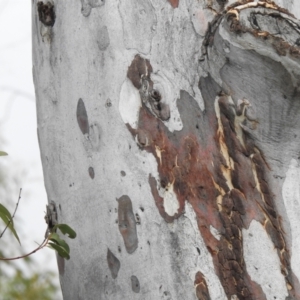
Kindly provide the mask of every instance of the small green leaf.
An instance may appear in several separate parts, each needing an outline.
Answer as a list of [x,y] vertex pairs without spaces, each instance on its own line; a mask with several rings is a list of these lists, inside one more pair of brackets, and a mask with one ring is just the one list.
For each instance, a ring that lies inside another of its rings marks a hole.
[[50,242],[49,241],[48,246],[51,248],[57,251],[58,255],[62,257],[68,259],[66,260],[70,259],[70,255],[69,254],[64,248],[59,245],[55,243]]
[[68,244],[62,239],[61,239],[57,233],[52,233],[49,239],[51,241],[52,241],[58,245],[62,247],[66,250],[67,253],[70,253],[70,249]]
[[9,155],[5,152],[4,151],[0,151],[0,156],[6,156]]
[[19,244],[21,244],[17,233],[14,227],[14,225],[12,217],[10,213],[6,208],[7,207],[3,206],[0,202],[0,217],[8,228],[9,228],[17,240],[18,240]]
[[55,225],[54,229],[59,229],[62,233],[63,235],[68,234],[68,237],[72,239],[74,239],[76,237],[76,233],[71,227],[66,224],[59,224]]
[[11,214],[10,213],[6,208],[7,207],[3,206],[0,202],[0,212],[2,212],[10,218],[11,218]]

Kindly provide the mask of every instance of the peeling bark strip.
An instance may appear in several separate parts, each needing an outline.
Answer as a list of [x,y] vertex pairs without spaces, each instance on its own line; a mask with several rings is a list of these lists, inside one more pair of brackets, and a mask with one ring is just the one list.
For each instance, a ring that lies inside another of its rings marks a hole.
[[[273,3],[260,2],[256,3],[251,2],[247,5],[237,7],[229,9],[227,13],[230,30],[240,34],[245,33],[249,33],[258,38],[260,38],[271,44],[278,54],[282,56],[289,54],[297,58],[300,58],[299,39],[300,26],[296,21],[295,17],[286,10],[279,7]],[[252,12],[250,14],[250,18],[248,18],[248,14],[242,14],[241,11],[247,8],[252,8]],[[270,32],[268,28],[277,29],[273,32]],[[269,8],[269,10],[262,9],[264,8]]]
[[107,258],[108,266],[109,268],[113,279],[117,278],[119,270],[121,265],[119,259],[111,252],[109,248],[108,247],[107,254]]
[[138,240],[136,228],[136,223],[132,208],[132,204],[131,200],[127,195],[123,195],[122,197],[118,199],[118,219],[119,229],[124,241],[125,246],[128,253],[131,254],[137,249],[138,245]]
[[211,300],[211,297],[210,297],[207,285],[204,275],[199,271],[200,272],[197,272],[195,276],[195,280],[194,284],[195,286],[197,299],[202,300]]
[[[253,2],[253,0],[241,0],[230,5],[224,10],[217,14],[211,23],[210,23],[201,47],[202,56],[201,60],[204,60],[204,56],[207,55],[207,47],[212,45],[215,32],[218,28],[221,22],[225,17],[230,24],[230,30],[238,34],[249,33],[256,37],[257,37],[271,43],[279,55],[284,55],[288,52],[294,56],[299,57],[299,52],[297,40],[288,43],[285,39],[287,34],[292,36],[291,32],[293,31],[298,37],[300,28],[295,21],[295,17],[287,10],[280,7],[270,0]],[[266,28],[274,23],[278,31],[274,32],[269,32]],[[252,13],[249,15],[240,13],[243,11],[247,11],[247,9],[252,9]]]
[[[243,245],[242,228],[248,228],[252,220],[256,220],[263,224],[277,250],[282,266],[282,273],[285,277],[287,288],[291,297],[296,297],[294,287],[298,287],[299,283],[291,270],[290,257],[285,240],[280,219],[277,214],[272,192],[269,187],[268,178],[269,167],[263,154],[243,125],[245,122],[255,127],[257,122],[247,118],[246,112],[249,102],[244,98],[237,107],[230,96],[225,94],[217,83],[210,76],[200,79],[199,85],[205,104],[205,113],[202,113],[193,98],[186,91],[181,91],[177,105],[183,122],[183,129],[178,132],[170,133],[162,121],[151,112],[151,108],[143,101],[139,114],[139,120],[137,129],[133,129],[128,123],[127,126],[134,137],[141,141],[141,134],[147,137],[147,143],[138,143],[141,148],[151,153],[157,160],[160,183],[149,175],[149,182],[154,199],[160,213],[166,222],[171,222],[183,213],[186,199],[191,204],[196,214],[199,228],[208,249],[212,255],[216,273],[220,279],[228,299],[235,295],[240,299],[267,299],[262,289],[256,282],[252,281],[247,271],[243,255]],[[140,91],[141,99],[144,95],[143,82],[146,78],[151,87],[151,66],[148,60],[136,56],[128,70],[127,76]],[[164,190],[171,184],[178,201],[178,212],[170,216],[165,206],[165,197],[161,197],[158,192],[158,186]],[[216,239],[209,229],[212,225],[220,234],[220,239]]]
[[53,27],[53,26],[55,22],[55,17],[54,6],[51,2],[47,2],[45,5],[42,1],[37,2],[38,12],[39,19],[45,26],[49,26]]

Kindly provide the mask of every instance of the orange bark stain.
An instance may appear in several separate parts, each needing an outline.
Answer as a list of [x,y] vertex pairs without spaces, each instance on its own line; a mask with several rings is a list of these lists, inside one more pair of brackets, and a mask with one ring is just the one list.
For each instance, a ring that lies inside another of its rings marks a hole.
[[179,4],[179,0],[168,0],[171,5],[173,8],[177,8]]

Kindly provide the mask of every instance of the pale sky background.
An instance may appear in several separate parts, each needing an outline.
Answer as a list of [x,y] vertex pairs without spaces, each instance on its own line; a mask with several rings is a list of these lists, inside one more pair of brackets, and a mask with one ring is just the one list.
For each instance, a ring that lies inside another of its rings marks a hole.
[[[19,179],[18,186],[9,197],[14,205],[18,198],[19,188],[23,188],[22,197],[16,216],[22,217],[21,228],[17,228],[24,252],[28,252],[37,247],[36,242],[41,243],[47,227],[44,218],[47,198],[44,186],[40,155],[37,137],[36,110],[32,73],[31,26],[31,0],[0,0],[0,129],[0,135],[4,140],[4,145],[0,145],[0,150],[8,152],[10,156],[1,158],[1,167],[4,173],[12,175],[17,175]],[[57,268],[54,251],[46,248],[33,255],[41,270],[48,269],[57,272]],[[16,252],[20,247],[17,242],[13,246]]]

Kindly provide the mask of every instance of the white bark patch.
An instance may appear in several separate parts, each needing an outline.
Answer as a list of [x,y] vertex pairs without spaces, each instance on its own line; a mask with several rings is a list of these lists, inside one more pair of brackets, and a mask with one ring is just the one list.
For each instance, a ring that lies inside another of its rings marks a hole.
[[195,30],[200,36],[204,37],[208,28],[208,24],[212,21],[216,14],[213,10],[207,9],[203,9],[203,4],[198,2],[199,1],[191,1],[192,3],[188,4],[193,8],[189,10],[189,11],[191,19],[192,22]]
[[214,237],[218,240],[220,240],[221,235],[219,231],[211,225],[210,226],[210,231]]
[[170,184],[169,183],[165,190],[164,195],[164,207],[165,211],[169,216],[173,216],[177,213],[178,213],[179,206],[179,202],[177,198],[175,191],[174,193],[174,188],[173,183]]
[[[182,244],[189,247],[194,246],[195,248],[194,255],[190,253],[188,256],[192,262],[184,264],[189,267],[188,268],[189,273],[191,280],[195,281],[195,275],[199,270],[204,274],[209,291],[210,296],[212,300],[223,300],[227,299],[223,288],[218,277],[215,273],[214,267],[213,263],[212,258],[206,247],[203,239],[199,231],[196,215],[190,203],[186,202],[185,205],[185,211],[184,218],[181,217],[178,221],[182,229],[182,233],[184,240]],[[202,251],[199,254],[197,248]]]
[[[172,84],[172,94],[172,101],[176,101],[180,95],[180,90],[185,90],[196,99],[196,101],[201,103],[200,107],[203,108],[204,106],[202,97],[197,95],[199,78],[203,75],[198,69],[199,64],[198,61],[201,56],[201,44],[203,39],[198,33],[199,29],[204,34],[206,30],[201,30],[196,14],[194,17],[195,9],[200,13],[204,4],[202,2],[191,0],[183,1],[179,1],[179,8],[173,9],[167,1],[156,0],[152,2],[156,10],[157,18],[157,33],[154,37],[152,42],[151,59],[151,64],[155,74],[164,75]],[[170,104],[171,117],[176,119],[171,106]],[[170,125],[165,124],[171,132]],[[169,98],[171,94],[167,94]]]
[[200,78],[197,80],[195,80],[193,87],[193,92],[194,92],[191,96],[195,99],[199,106],[202,111],[204,111],[205,107],[204,105],[204,101],[200,90],[198,86]]
[[262,288],[268,300],[281,299],[285,299],[288,295],[284,277],[281,273],[280,268],[280,262],[277,251],[262,225],[258,221],[253,220],[250,225],[248,230],[243,229],[243,239],[244,257],[248,273],[253,281],[257,282]]
[[300,278],[300,263],[299,265],[300,257],[300,225],[299,221],[300,211],[300,167],[298,162],[294,159],[292,159],[288,170],[286,174],[286,178],[284,182],[282,190],[284,203],[285,205],[286,211],[290,225],[292,237],[291,258],[291,265],[292,269],[297,277]]
[[130,80],[126,78],[121,88],[120,94],[119,107],[119,111],[121,115],[122,119],[125,124],[128,123],[132,128],[137,129],[139,115],[139,111],[141,106],[141,101],[139,92],[133,85]]
[[290,10],[299,20],[300,16],[300,8],[299,3],[300,2],[296,1],[291,5],[293,5],[291,10]]
[[51,43],[52,37],[51,39],[52,33],[52,27],[46,26],[44,24],[40,24],[40,32],[43,42],[47,42],[49,44]]
[[123,32],[124,42],[126,49],[135,49],[139,52],[144,54],[148,54],[151,49],[151,44],[153,36],[156,34],[156,26],[157,22],[154,8],[149,0],[137,1],[133,0],[121,1],[119,3],[119,11],[122,19],[123,27]]

